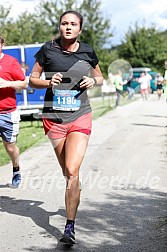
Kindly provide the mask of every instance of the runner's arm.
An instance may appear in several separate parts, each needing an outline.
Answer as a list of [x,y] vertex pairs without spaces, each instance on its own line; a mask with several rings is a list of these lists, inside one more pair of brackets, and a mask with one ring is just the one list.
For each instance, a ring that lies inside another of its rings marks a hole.
[[29,87],[40,89],[46,88],[50,87],[50,80],[44,80],[40,78],[43,71],[43,67],[40,66],[38,62],[35,62],[35,63],[32,70],[29,81],[30,81],[29,85],[31,86]]
[[6,88],[8,87],[18,90],[26,89],[28,86],[26,79],[26,78],[23,80],[9,81],[2,78],[0,78],[0,88]]
[[98,64],[97,63],[96,67],[91,69],[91,76],[94,80],[94,85],[101,86],[103,85],[103,77],[102,73]]

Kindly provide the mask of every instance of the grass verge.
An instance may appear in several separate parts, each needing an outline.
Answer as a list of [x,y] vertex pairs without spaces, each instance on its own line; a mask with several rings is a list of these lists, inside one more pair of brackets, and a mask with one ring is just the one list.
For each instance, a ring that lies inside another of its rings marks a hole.
[[[19,134],[17,138],[17,146],[19,147],[20,151],[20,153],[24,152],[27,149],[33,145],[37,143],[44,137],[44,133],[41,121],[21,121],[20,124],[20,129]],[[3,146],[3,144],[1,138],[0,139],[0,166],[7,164],[10,160],[10,159]]]

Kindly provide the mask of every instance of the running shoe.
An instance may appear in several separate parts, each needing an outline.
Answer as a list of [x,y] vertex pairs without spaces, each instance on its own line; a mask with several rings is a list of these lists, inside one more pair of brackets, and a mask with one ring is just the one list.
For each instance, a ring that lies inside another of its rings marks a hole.
[[72,246],[72,245],[76,244],[75,239],[75,233],[72,225],[71,224],[67,224],[69,225],[66,225],[63,236],[60,238],[60,242],[63,242],[64,244]]
[[15,188],[19,187],[20,183],[21,183],[21,174],[19,173],[14,174],[16,173],[13,174],[12,182],[12,186]]

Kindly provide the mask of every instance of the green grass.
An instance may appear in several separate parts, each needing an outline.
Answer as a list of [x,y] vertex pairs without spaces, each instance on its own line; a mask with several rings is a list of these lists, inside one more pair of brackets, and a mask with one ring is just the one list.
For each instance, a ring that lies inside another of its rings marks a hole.
[[93,120],[95,120],[99,117],[103,115],[112,109],[113,109],[111,98],[112,97],[105,97],[103,101],[101,97],[100,98],[94,99],[91,100],[91,104],[92,110]]
[[[17,145],[19,148],[21,153],[32,146],[38,144],[42,141],[47,141],[47,139],[44,135],[43,126],[42,128],[42,123],[39,119],[39,121],[21,121],[20,124],[20,130],[19,134],[17,138]],[[113,102],[114,102],[112,97],[106,97],[103,99],[100,97],[95,99],[91,99],[91,104],[93,116],[93,120],[94,120],[103,115],[112,109]],[[10,159],[3,146],[3,144],[0,137],[0,166],[7,164],[10,160]]]
[[[37,144],[40,141],[44,138],[44,133],[41,121],[21,121],[20,124],[20,129],[19,134],[17,138],[17,146],[19,147],[20,151],[20,153],[24,152],[27,149],[33,145]],[[1,138],[0,139],[0,166],[7,164],[10,160],[10,159],[3,146],[3,144]]]

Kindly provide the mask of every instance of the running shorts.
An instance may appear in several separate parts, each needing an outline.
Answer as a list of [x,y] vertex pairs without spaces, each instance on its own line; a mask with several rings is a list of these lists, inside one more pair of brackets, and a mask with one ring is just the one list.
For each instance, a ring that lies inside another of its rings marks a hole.
[[0,136],[5,142],[9,142],[11,143],[16,141],[16,138],[19,132],[19,126],[20,116],[18,110],[16,109],[17,110],[7,113],[0,113]]
[[146,87],[145,89],[141,89],[141,92],[146,92],[147,91],[148,93],[148,89]]
[[92,122],[92,113],[88,113],[80,117],[74,121],[66,124],[60,124],[56,123],[51,120],[47,119],[48,118],[43,117],[43,125],[45,133],[45,135],[47,135],[49,139],[58,139],[66,137],[69,133],[74,132],[79,132],[89,135],[91,134]]
[[163,85],[161,84],[157,84],[157,89],[162,89],[163,87]]

